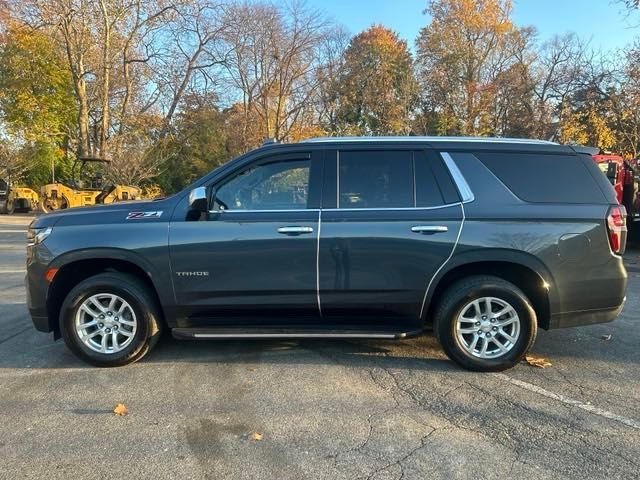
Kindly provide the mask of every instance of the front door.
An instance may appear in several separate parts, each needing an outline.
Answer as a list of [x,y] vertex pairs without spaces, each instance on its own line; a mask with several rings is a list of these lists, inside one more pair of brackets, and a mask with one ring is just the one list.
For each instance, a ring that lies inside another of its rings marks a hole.
[[462,223],[462,209],[458,194],[440,157],[433,152],[410,150],[344,149],[327,154],[319,252],[319,283],[321,311],[324,318],[338,322],[383,323],[387,326],[420,324],[420,312],[427,285],[452,252]]
[[319,173],[320,161],[312,160],[310,152],[264,158],[228,175],[211,187],[215,198],[208,220],[174,223],[171,228],[170,245],[175,290],[179,312],[179,326],[188,327],[212,325],[259,325],[265,323],[297,324],[312,321],[318,318],[316,264],[319,209],[313,207],[314,190],[320,186],[320,178],[313,180]]

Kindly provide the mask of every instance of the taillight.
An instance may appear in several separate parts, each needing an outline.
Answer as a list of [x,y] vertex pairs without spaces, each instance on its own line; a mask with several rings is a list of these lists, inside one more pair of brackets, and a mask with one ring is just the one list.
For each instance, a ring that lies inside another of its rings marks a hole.
[[617,206],[612,206],[609,210],[607,218],[607,224],[609,240],[611,248],[614,254],[621,255],[625,252],[627,228],[626,225],[626,210],[624,206],[619,205]]

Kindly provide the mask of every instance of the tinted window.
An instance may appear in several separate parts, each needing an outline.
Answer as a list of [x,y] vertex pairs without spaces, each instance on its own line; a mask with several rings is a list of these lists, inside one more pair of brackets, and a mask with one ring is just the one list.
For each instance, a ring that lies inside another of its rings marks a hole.
[[223,208],[229,210],[286,210],[305,209],[307,206],[310,160],[277,162],[255,166],[235,176],[216,190],[216,202]]
[[[430,207],[443,205],[445,203],[453,203],[459,201],[452,182],[446,171],[441,171],[444,167],[438,158],[428,158],[426,152],[422,151],[414,153],[414,158],[416,205],[418,207]],[[442,176],[438,179],[436,173]],[[448,197],[447,201],[442,199]],[[446,191],[446,197],[443,186]]]
[[604,196],[592,174],[579,156],[544,154],[528,154],[479,152],[475,154],[515,195],[526,201],[533,202],[560,203],[602,203],[606,201]]
[[401,208],[414,206],[413,193],[413,184],[412,151],[340,151],[338,167],[339,208]]

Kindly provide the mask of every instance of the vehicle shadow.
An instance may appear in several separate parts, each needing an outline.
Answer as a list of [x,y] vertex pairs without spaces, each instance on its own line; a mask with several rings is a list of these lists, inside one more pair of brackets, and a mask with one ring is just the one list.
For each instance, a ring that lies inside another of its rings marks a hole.
[[[352,367],[409,369],[432,371],[463,371],[452,362],[448,360],[432,333],[428,332],[421,336],[398,341],[390,340],[322,340],[318,339],[288,340],[224,340],[192,341],[176,340],[166,333],[153,351],[136,365],[142,368],[161,365],[236,364],[252,367],[261,364],[303,365],[308,364],[333,364]],[[614,323],[547,332],[540,331],[533,352],[554,359],[562,357],[576,361],[594,361],[625,364],[639,357],[635,331],[630,339],[619,333],[635,322],[623,316]],[[94,368],[74,356],[61,341],[53,342],[50,334],[36,332],[33,327],[20,322],[0,345],[0,369],[89,369]],[[608,334],[613,334],[614,341],[601,340]]]
[[[176,340],[166,333],[153,351],[136,365],[141,367],[173,364],[177,365],[192,364],[245,364],[252,367],[258,364],[335,364],[358,367],[371,368],[378,366],[390,366],[401,369],[436,370],[459,370],[456,366],[448,360],[431,334],[401,341],[385,340],[319,340],[231,340],[189,341]],[[0,369],[89,369],[94,368],[74,356],[61,341],[53,342],[51,336],[28,328],[20,330],[8,341],[0,345]]]

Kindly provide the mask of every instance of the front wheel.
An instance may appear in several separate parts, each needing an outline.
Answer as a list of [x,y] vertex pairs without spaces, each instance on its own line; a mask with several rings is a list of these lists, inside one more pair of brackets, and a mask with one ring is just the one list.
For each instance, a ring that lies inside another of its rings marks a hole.
[[15,200],[12,199],[7,201],[5,209],[7,214],[12,215],[15,213],[16,208],[15,204]]
[[64,301],[60,313],[60,326],[61,334],[68,348],[80,358],[91,364],[102,367],[122,366],[139,360],[149,352],[160,338],[161,330],[160,312],[156,300],[146,285],[134,276],[118,273],[103,273],[86,279],[73,288]]
[[475,371],[501,371],[512,367],[519,362],[534,343],[537,331],[537,319],[535,311],[525,294],[513,284],[497,277],[487,276],[473,276],[455,283],[446,290],[436,310],[434,322],[434,329],[439,342],[450,359],[467,369]]

